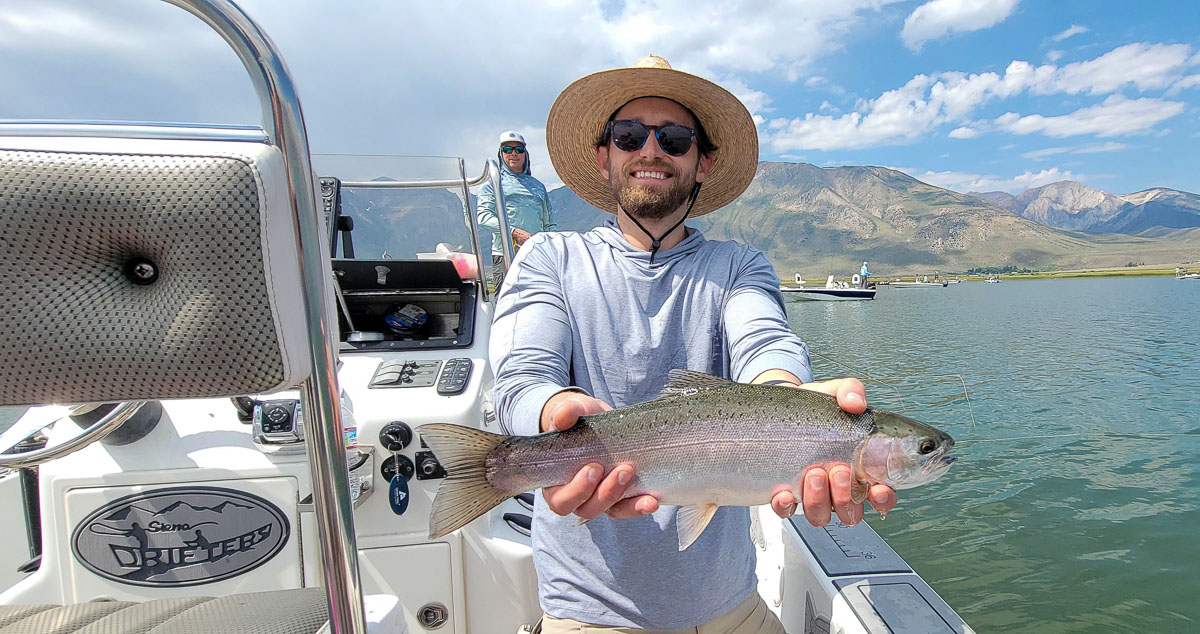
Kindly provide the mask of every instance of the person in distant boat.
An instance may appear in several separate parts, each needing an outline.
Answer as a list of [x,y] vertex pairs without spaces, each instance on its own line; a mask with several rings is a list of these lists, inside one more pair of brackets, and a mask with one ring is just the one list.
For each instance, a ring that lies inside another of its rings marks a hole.
[[[501,133],[497,155],[501,169],[501,185],[505,203],[510,239],[515,251],[535,233],[542,231],[552,231],[557,229],[554,212],[545,187],[541,182],[532,176],[528,148],[523,135],[511,130]],[[500,288],[504,273],[503,255],[499,221],[496,214],[496,196],[490,179],[481,188],[477,197],[477,214],[479,224],[493,233],[492,250],[493,272],[492,280],[496,289]]]
[[864,261],[860,269],[860,282],[859,286],[864,289],[868,287],[867,280],[869,274],[868,266],[868,262]]
[[[650,55],[631,67],[584,76],[564,89],[553,104],[547,122],[547,145],[558,176],[583,200],[615,217],[587,233],[547,232],[533,236],[517,255],[497,303],[489,356],[496,373],[494,400],[501,426],[509,433],[528,435],[570,428],[582,416],[655,398],[675,367],[743,382],[801,387],[834,395],[842,409],[861,413],[866,407],[864,387],[857,378],[813,382],[806,346],[789,328],[778,277],[763,252],[737,242],[708,240],[684,221],[725,207],[746,189],[757,169],[758,135],[753,119],[737,97],[708,80],[672,69],[664,59]],[[595,464],[586,466],[566,485],[545,488],[535,502],[532,541],[545,634],[602,626],[621,632],[636,630],[777,633],[784,629],[756,591],[755,548],[749,538],[750,517],[747,508],[721,507],[698,539],[686,551],[678,551],[679,507],[662,507],[653,495],[625,496],[637,475],[628,464],[608,471]],[[835,514],[847,525],[861,521],[864,505],[851,501],[851,469],[846,465],[827,465],[798,474],[795,488],[777,492],[770,505],[781,518],[793,515],[800,499],[807,521],[821,527]],[[875,486],[867,494],[873,506],[884,513],[896,504],[896,494],[887,486]]]

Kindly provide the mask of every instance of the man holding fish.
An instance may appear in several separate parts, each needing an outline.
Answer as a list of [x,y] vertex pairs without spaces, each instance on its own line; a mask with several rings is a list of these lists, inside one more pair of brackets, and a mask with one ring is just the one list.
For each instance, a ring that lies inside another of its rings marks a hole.
[[[497,304],[490,356],[497,373],[495,399],[501,425],[510,433],[523,436],[571,429],[581,418],[658,398],[664,387],[682,394],[708,388],[706,380],[800,387],[832,395],[844,413],[860,414],[867,410],[863,385],[855,378],[813,383],[806,347],[787,325],[778,278],[763,252],[735,242],[710,241],[683,224],[686,217],[704,215],[733,201],[749,185],[757,166],[757,132],[751,116],[735,96],[707,80],[675,70],[662,58],[649,56],[632,67],[596,73],[574,82],[559,95],[547,120],[547,142],[554,166],[565,184],[592,205],[616,215],[614,220],[586,233],[540,233],[531,238],[515,260]],[[533,543],[545,632],[576,632],[589,625],[629,631],[782,632],[782,627],[757,594],[748,510],[736,505],[667,506],[632,464],[594,462],[573,470],[565,484],[544,487],[535,509]],[[821,527],[835,514],[850,526],[862,520],[864,495],[880,513],[894,508],[898,497],[885,483],[867,487],[847,463],[817,463],[767,495],[774,512],[786,518],[796,511],[800,496],[807,521]],[[683,383],[667,385],[672,368],[694,372],[672,375]],[[706,431],[699,422],[693,427],[703,442]],[[756,405],[725,400],[733,407]]]

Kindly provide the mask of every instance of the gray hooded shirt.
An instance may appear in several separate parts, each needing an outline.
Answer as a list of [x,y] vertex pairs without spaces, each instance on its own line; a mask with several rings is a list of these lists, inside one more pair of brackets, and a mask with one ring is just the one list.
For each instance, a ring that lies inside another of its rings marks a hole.
[[[812,380],[806,347],[788,327],[777,276],[762,252],[736,242],[708,241],[695,229],[676,247],[658,253],[652,266],[649,253],[630,245],[612,221],[586,233],[543,233],[535,235],[518,253],[498,301],[490,348],[491,362],[497,373],[495,399],[501,425],[511,434],[538,434],[541,408],[550,397],[572,384],[617,408],[657,397],[670,369],[683,367],[747,383],[770,368],[787,370],[805,382]],[[696,626],[737,607],[756,587],[754,548],[749,537],[749,511],[740,507],[722,507],[702,534],[686,551],[677,551],[676,507],[665,506],[649,516],[615,520],[604,516],[577,527],[575,517],[556,516],[537,495],[532,538],[542,608],[550,615],[600,625],[672,630]]]

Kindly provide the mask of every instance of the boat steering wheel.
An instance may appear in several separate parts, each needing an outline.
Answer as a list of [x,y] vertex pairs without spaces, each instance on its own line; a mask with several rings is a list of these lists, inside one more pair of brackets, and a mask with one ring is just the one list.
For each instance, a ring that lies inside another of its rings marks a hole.
[[[21,453],[0,453],[0,469],[15,469],[38,465],[73,453],[107,436],[114,431],[140,411],[147,401],[129,401],[116,404],[111,410],[86,427],[77,435],[64,442],[52,446]],[[21,440],[3,449],[4,452],[32,437],[41,430],[57,421],[52,421],[31,431]],[[81,415],[91,411],[96,407],[75,408],[69,416]]]

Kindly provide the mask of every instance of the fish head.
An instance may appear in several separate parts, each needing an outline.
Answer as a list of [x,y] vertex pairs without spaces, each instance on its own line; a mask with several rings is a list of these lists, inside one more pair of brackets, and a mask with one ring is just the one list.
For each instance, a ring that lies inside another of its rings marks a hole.
[[875,430],[861,443],[857,456],[859,478],[872,483],[883,483],[896,490],[912,488],[933,481],[945,473],[957,457],[950,454],[955,441],[945,432],[910,418],[886,412],[877,412],[875,418]]

